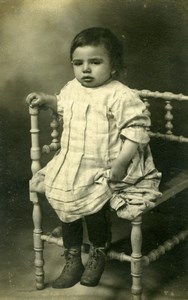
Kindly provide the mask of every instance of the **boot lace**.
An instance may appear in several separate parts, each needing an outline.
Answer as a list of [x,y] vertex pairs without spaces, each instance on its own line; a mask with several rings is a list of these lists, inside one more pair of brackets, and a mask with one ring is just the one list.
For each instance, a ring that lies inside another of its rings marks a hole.
[[64,254],[66,261],[66,263],[64,267],[64,271],[69,271],[71,268],[74,262],[73,262],[75,255],[76,257],[77,251],[75,250],[70,249],[72,250],[66,250],[65,249]]
[[99,259],[101,256],[102,255],[106,256],[105,255],[104,248],[93,248],[91,251],[91,252],[87,265],[90,269],[96,269],[98,267],[98,263]]

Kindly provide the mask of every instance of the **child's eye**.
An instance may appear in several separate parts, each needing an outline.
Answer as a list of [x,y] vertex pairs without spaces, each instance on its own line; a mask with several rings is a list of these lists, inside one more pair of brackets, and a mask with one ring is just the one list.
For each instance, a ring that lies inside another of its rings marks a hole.
[[78,60],[79,61],[72,61],[72,64],[75,66],[80,66],[84,63],[83,62]]
[[95,59],[96,60],[92,60],[91,63],[92,64],[98,65],[102,63],[101,60]]

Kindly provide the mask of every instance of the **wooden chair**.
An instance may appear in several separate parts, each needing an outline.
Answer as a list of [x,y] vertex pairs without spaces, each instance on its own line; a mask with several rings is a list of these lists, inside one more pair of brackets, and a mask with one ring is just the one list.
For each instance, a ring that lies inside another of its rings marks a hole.
[[[155,249],[149,252],[147,256],[142,256],[142,227],[141,229],[143,215],[141,215],[134,219],[131,223],[130,241],[132,252],[130,255],[123,253],[125,252],[119,253],[113,250],[109,250],[108,255],[109,259],[116,259],[122,262],[129,262],[131,266],[132,284],[132,296],[134,300],[142,300],[142,283],[141,285],[142,270],[144,265],[148,265],[173,248],[173,247],[186,239],[188,235],[188,230],[182,231],[171,238]],[[174,130],[173,118],[176,114],[175,112],[180,110],[180,105],[186,105],[185,109],[187,109],[188,97],[182,94],[175,94],[168,92],[163,93],[146,90],[136,91],[145,103],[149,114],[152,120],[156,118],[156,110],[152,115],[152,106],[154,105],[161,106],[157,108],[160,116],[163,116],[162,119],[155,121],[159,126],[160,131],[149,131],[151,139],[162,140],[172,146],[181,145],[188,143],[188,138],[180,134],[174,134],[173,128]],[[34,241],[35,260],[36,280],[36,289],[44,289],[44,271],[43,267],[44,263],[43,256],[44,241],[63,246],[62,238],[57,238],[47,235],[43,235],[43,231],[41,226],[42,222],[42,213],[37,193],[33,192],[30,192],[30,199],[33,204]],[[53,113],[51,125],[52,131],[52,143],[48,146],[44,146],[42,151],[39,144],[39,119],[38,121],[39,111],[37,108],[29,108],[29,111],[31,119],[31,157],[32,163],[31,170],[34,175],[41,167],[40,161],[42,152],[50,153],[51,151],[55,151],[60,147],[58,137],[59,139],[57,115]],[[162,197],[158,199],[155,206],[157,206],[166,201],[171,199],[184,190],[188,188],[188,170],[183,170],[176,175],[170,178],[166,185],[167,188],[164,191]],[[164,129],[160,129],[163,122]],[[182,127],[186,129],[186,124]],[[181,133],[181,128],[178,129]]]

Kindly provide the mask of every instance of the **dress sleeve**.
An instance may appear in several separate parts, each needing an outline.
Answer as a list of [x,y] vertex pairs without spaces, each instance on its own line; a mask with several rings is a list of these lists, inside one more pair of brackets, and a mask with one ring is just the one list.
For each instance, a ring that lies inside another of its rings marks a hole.
[[136,93],[129,89],[127,91],[123,91],[117,100],[112,110],[118,126],[120,133],[120,137],[124,139],[125,138],[131,140],[140,144],[145,144],[149,142],[149,137],[147,129],[151,125],[150,119],[146,112],[146,108],[144,104],[141,100]]

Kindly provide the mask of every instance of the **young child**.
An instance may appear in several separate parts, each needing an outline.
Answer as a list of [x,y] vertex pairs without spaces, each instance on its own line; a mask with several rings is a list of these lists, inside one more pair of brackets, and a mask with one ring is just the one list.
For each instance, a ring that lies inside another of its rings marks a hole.
[[[123,64],[123,52],[121,44],[110,30],[98,27],[84,30],[73,39],[70,52],[70,56],[74,71],[75,79],[67,83],[57,96],[40,93],[32,93],[28,95],[27,101],[32,107],[39,106],[46,106],[57,112],[63,120],[63,133],[61,139],[61,150],[46,166],[33,177],[32,182],[33,190],[39,192],[44,191],[49,202],[56,212],[62,222],[62,232],[64,244],[66,251],[66,263],[61,274],[52,285],[55,288],[68,288],[79,282],[86,286],[97,286],[105,267],[105,254],[109,236],[108,220],[106,214],[108,203],[117,211],[118,215],[124,218],[133,219],[143,211],[145,207],[150,206],[160,194],[158,190],[160,175],[155,168],[148,145],[149,139],[147,129],[150,125],[150,121],[143,103],[133,91],[117,80]],[[85,270],[81,258],[81,247],[83,235],[82,220],[84,216],[89,238],[92,245]]]

